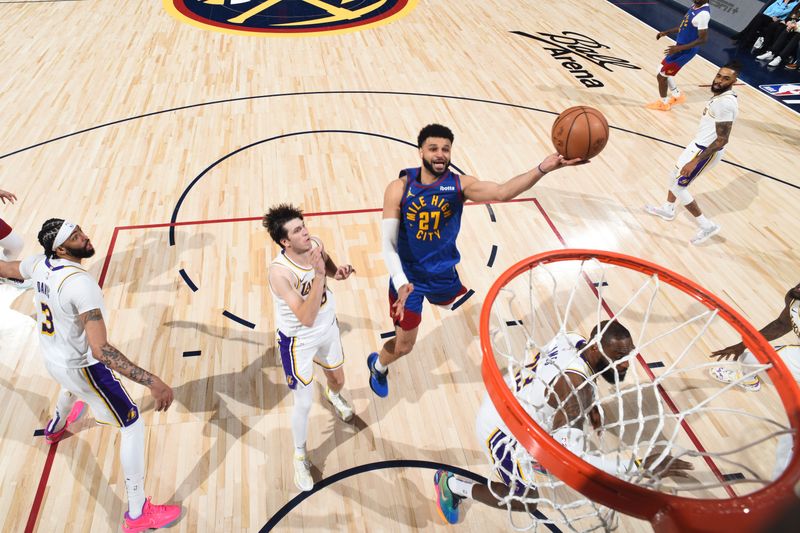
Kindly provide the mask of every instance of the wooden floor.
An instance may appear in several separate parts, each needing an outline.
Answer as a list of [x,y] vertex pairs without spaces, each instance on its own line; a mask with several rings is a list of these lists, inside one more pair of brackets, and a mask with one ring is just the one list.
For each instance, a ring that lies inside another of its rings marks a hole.
[[[488,462],[474,434],[474,417],[483,395],[477,318],[485,291],[506,267],[532,253],[569,246],[615,250],[654,261],[685,275],[718,294],[759,327],[778,316],[786,289],[798,282],[800,225],[793,209],[800,199],[798,164],[799,117],[749,86],[738,87],[740,111],[724,161],[691,187],[703,210],[723,227],[719,236],[696,248],[688,243],[696,228],[684,209],[671,224],[646,215],[640,206],[663,200],[675,159],[694,134],[717,67],[697,57],[682,70],[678,79],[688,103],[661,115],[642,108],[655,97],[655,73],[665,47],[652,30],[604,0],[565,0],[555,3],[508,0],[421,1],[402,19],[364,31],[299,38],[276,38],[215,33],[175,20],[159,2],[30,2],[0,3],[1,55],[4,66],[0,118],[0,188],[15,192],[20,200],[0,213],[26,240],[25,254],[40,253],[35,234],[46,217],[65,217],[80,223],[99,251],[88,267],[102,280],[112,343],[175,388],[176,403],[167,414],[154,413],[146,389],[130,384],[147,426],[147,492],[158,502],[181,502],[186,512],[173,531],[257,531],[298,493],[292,482],[290,414],[292,402],[274,352],[274,324],[266,271],[275,249],[257,219],[272,203],[294,202],[313,215],[307,223],[336,259],[354,264],[357,275],[333,284],[345,351],[346,393],[356,407],[356,423],[343,425],[321,401],[312,408],[308,445],[318,481],[361,465],[392,460],[420,460],[450,464],[487,476]],[[390,397],[378,400],[369,389],[364,360],[392,327],[385,310],[387,277],[380,250],[380,209],[385,185],[402,168],[419,165],[415,134],[428,122],[444,122],[456,132],[452,163],[465,173],[499,182],[533,167],[552,150],[548,135],[556,112],[579,103],[601,109],[612,127],[609,146],[589,165],[549,175],[519,202],[492,205],[496,223],[484,206],[466,207],[460,239],[462,280],[477,294],[454,313],[426,307],[418,344],[412,354],[392,367]],[[32,433],[45,425],[58,392],[39,356],[29,294],[0,286],[0,528],[4,531],[117,531],[127,501],[118,458],[119,434],[86,418],[55,451]],[[398,468],[365,472],[331,484],[292,509],[276,528],[282,531],[445,531],[433,501],[432,469]],[[602,53],[631,61],[638,69],[583,65],[605,86],[586,89],[541,43],[513,32],[584,32],[609,47]],[[508,526],[505,511],[468,504],[459,531],[494,531]],[[731,391],[729,401],[780,417],[771,396]],[[717,387],[699,375],[669,390],[679,400]],[[711,422],[698,429],[707,441],[735,438]],[[707,351],[737,340],[730,335],[708,339]],[[648,531],[647,525],[626,518],[622,531]],[[253,329],[222,315],[224,310],[254,325]],[[173,246],[168,224],[176,219]],[[199,288],[193,292],[179,270]]]

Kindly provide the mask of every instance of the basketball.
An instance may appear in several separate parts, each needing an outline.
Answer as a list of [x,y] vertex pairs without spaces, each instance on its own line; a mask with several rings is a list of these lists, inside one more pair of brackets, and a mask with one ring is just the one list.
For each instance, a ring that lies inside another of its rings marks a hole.
[[576,106],[567,109],[560,114],[553,124],[551,135],[553,144],[558,153],[569,159],[580,158],[586,160],[593,158],[603,150],[607,143],[609,135],[609,129],[607,121],[603,114],[596,109],[586,106]]

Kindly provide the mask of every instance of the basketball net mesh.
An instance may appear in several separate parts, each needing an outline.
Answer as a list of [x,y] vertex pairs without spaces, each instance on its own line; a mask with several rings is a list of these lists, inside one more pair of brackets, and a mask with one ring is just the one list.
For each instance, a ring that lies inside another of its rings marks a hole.
[[[555,341],[575,338],[573,332],[580,332],[588,343],[574,352],[577,359],[597,340],[588,337],[593,327],[600,331],[602,321],[618,321],[630,331],[636,350],[608,366],[618,380],[620,364],[631,363],[624,380],[609,385],[597,372],[571,394],[586,386],[595,390],[593,404],[581,407],[585,438],[578,450],[569,449],[583,458],[603,458],[609,473],[632,484],[685,497],[725,499],[755,491],[769,483],[775,475],[777,438],[793,433],[777,394],[765,385],[757,396],[739,387],[773,365],[763,364],[748,366],[708,358],[711,351],[741,340],[734,328],[687,293],[660,282],[658,277],[591,259],[539,265],[512,279],[500,291],[491,308],[489,328],[495,359],[516,399],[542,428],[553,433],[553,419],[566,399],[548,417],[523,394],[524,384],[537,380],[533,359],[551,349]],[[490,480],[511,479],[509,496],[494,493],[499,505],[507,508],[512,527],[517,530],[544,530],[551,524],[567,531],[611,531],[619,527],[620,516],[613,510],[591,501],[546,471],[505,428],[505,437],[493,442],[493,451],[505,460],[493,460]],[[662,477],[658,472],[674,458],[692,462],[689,479]],[[709,377],[712,367],[728,367],[738,372],[738,378],[726,385]],[[599,416],[599,425],[593,429],[588,416],[594,409]],[[527,512],[511,512],[514,501],[526,505]]]

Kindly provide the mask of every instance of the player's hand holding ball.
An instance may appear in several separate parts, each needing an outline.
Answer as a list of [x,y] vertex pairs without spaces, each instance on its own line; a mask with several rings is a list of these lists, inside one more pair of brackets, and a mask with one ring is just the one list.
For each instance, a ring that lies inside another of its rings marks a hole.
[[607,144],[609,136],[609,129],[607,121],[603,114],[596,109],[586,106],[578,106],[569,108],[561,113],[552,126],[551,137],[554,146],[558,153],[563,156],[560,160],[550,156],[540,166],[540,170],[546,172],[565,166],[586,162],[600,153]]

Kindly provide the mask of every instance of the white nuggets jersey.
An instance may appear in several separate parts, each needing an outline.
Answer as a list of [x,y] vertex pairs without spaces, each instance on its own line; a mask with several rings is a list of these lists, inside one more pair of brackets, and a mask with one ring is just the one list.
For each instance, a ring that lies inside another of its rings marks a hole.
[[716,131],[716,123],[721,122],[734,122],[738,114],[738,103],[736,94],[732,90],[728,90],[723,93],[714,96],[710,99],[705,108],[698,127],[698,132],[693,142],[702,147],[707,147],[716,140],[717,136]]
[[[320,338],[335,321],[335,304],[333,295],[326,283],[319,312],[314,323],[311,327],[303,326],[287,303],[276,295],[272,290],[276,328],[285,335],[291,337],[300,337],[312,343],[314,339]],[[312,267],[304,267],[295,263],[282,252],[271,262],[271,269],[279,265],[291,271],[293,280],[292,284],[305,300],[311,289],[311,285],[315,275]],[[311,239],[315,247],[319,246],[317,239]]]
[[[596,395],[596,384],[588,379],[592,374],[590,367],[578,353],[580,349],[585,343],[585,339],[573,332],[558,336],[546,346],[543,352],[536,354],[533,361],[525,366],[532,374],[525,372],[519,372],[513,378],[505,377],[510,388],[518,387],[517,397],[526,400],[522,404],[533,419],[548,432],[552,432],[551,422],[556,410],[546,402],[554,382],[565,373],[576,373],[586,378],[593,395]],[[487,394],[479,410],[476,431],[480,440],[484,441],[497,429],[511,435]]]
[[80,264],[62,259],[49,259],[44,254],[27,258],[20,263],[20,271],[24,278],[33,280],[35,293],[34,302],[37,314],[37,327],[40,334],[40,345],[46,361],[57,366],[67,368],[79,368],[94,365],[98,361],[93,357],[83,325],[78,315],[97,308],[105,315],[102,292],[97,282]]

